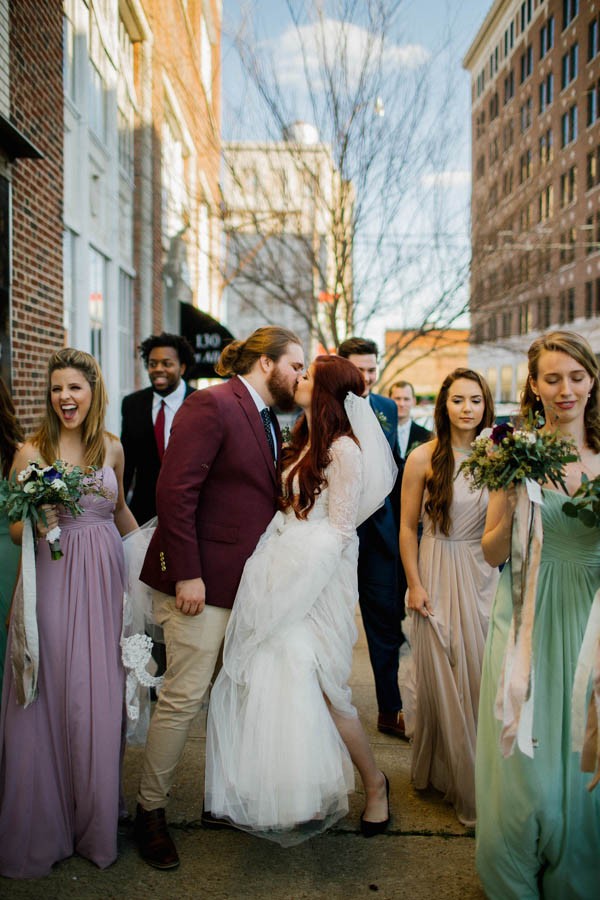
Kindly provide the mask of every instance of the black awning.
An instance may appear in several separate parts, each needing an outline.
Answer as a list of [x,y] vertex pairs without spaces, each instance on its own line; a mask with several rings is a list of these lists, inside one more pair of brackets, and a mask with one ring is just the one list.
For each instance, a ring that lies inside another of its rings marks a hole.
[[11,161],[18,158],[25,158],[44,159],[43,155],[27,137],[15,127],[11,121],[0,113],[0,146]]
[[185,374],[186,380],[192,380],[200,378],[217,378],[214,368],[224,347],[234,339],[233,335],[221,324],[205,312],[188,303],[180,302],[180,334],[188,340],[194,349],[195,363],[191,370]]

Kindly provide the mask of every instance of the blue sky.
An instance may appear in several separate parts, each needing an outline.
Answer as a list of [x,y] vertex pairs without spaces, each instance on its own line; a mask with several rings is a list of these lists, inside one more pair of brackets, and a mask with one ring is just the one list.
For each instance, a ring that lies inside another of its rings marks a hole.
[[[451,115],[456,126],[456,134],[443,172],[432,172],[431,176],[447,180],[447,201],[455,212],[451,227],[458,243],[467,247],[469,238],[470,153],[470,81],[468,73],[462,70],[462,60],[490,8],[492,0],[404,0],[400,8],[393,48],[400,58],[406,53],[406,59],[421,60],[428,57],[434,72],[439,74],[432,83],[439,83],[441,99],[445,78],[452,77],[453,87]],[[289,26],[289,14],[284,0],[223,0],[223,129],[225,138],[250,139],[260,135],[245,133],[239,114],[232,117],[232,111],[243,94],[244,86],[229,38],[244,11],[257,35],[274,54],[276,63],[284,73],[287,95],[294,98],[294,68],[296,61],[293,51],[293,42],[286,30]],[[410,323],[403,321],[392,322],[385,323],[397,327],[407,327]],[[336,5],[333,1],[325,6],[332,13]],[[300,110],[292,118],[305,118]],[[295,8],[302,8],[303,3],[297,2]],[[422,300],[425,305],[429,299],[423,296]],[[379,341],[381,334],[373,334]]]

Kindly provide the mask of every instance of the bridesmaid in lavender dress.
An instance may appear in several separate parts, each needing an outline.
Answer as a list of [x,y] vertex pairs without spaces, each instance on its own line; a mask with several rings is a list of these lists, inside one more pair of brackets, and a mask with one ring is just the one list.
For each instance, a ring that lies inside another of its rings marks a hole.
[[[121,536],[136,528],[136,522],[124,501],[122,482],[124,459],[120,442],[104,430],[106,391],[98,365],[88,353],[64,348],[50,358],[46,412],[38,432],[18,451],[13,469],[20,472],[31,459],[48,464],[59,458],[74,466],[93,467],[94,491],[82,497],[83,514],[75,519],[54,507],[47,507],[48,528],[60,524],[62,559],[52,561],[47,540],[38,540],[36,559],[37,621],[39,636],[38,696],[28,706],[18,705],[19,686],[10,663],[6,665],[0,724],[0,875],[16,878],[39,877],[48,874],[53,864],[76,852],[104,868],[116,860],[124,677],[120,656],[124,562]],[[13,611],[9,640],[9,654],[17,655],[17,613]],[[23,523],[11,525],[12,539],[20,543]],[[37,537],[44,537],[47,529],[39,524]]]

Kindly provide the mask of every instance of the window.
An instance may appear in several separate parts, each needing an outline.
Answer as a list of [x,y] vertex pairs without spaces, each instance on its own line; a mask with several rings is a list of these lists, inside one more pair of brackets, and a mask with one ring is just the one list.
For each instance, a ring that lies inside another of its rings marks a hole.
[[65,94],[72,102],[76,102],[77,98],[77,86],[78,82],[77,71],[77,62],[74,21],[74,6],[72,1],[65,3],[65,14],[63,17],[63,89]]
[[498,200],[498,191],[497,184],[494,183],[489,190],[488,197],[488,208],[491,212],[497,206]]
[[509,100],[513,98],[514,94],[514,73],[512,68],[506,77],[505,76],[504,83],[504,104],[506,104]]
[[575,103],[567,112],[562,115],[561,120],[561,132],[562,148],[576,139],[578,130],[577,125],[577,106]]
[[514,141],[514,127],[513,120],[512,118],[504,125],[503,130],[502,138],[503,150],[507,150],[513,145]]
[[106,258],[90,246],[89,255],[89,309],[90,331],[90,352],[96,359],[101,367],[103,363],[103,328],[105,317],[106,287]]
[[532,151],[529,149],[521,155],[519,163],[519,179],[521,184],[531,176]]
[[134,389],[134,364],[135,354],[133,306],[133,278],[123,271],[119,269],[119,370],[121,399]]
[[562,58],[561,71],[561,90],[566,88],[577,76],[578,72],[578,44],[576,41]]
[[489,110],[490,122],[494,120],[499,114],[499,99],[497,91],[490,99]]
[[559,314],[559,324],[563,324],[574,321],[575,315],[575,288],[572,287],[560,293]]
[[560,238],[560,265],[569,264],[575,261],[576,228],[572,227],[566,231],[561,233]]
[[553,159],[553,143],[552,130],[548,129],[539,139],[538,145],[539,147],[539,158],[540,166],[542,167],[548,164]]
[[477,159],[476,166],[476,179],[482,178],[485,173],[485,157],[483,154]]
[[519,334],[523,335],[527,334],[530,330],[530,308],[528,303],[523,303],[519,309]]
[[584,242],[586,253],[588,256],[598,252],[600,249],[600,210],[594,215],[589,215],[586,220],[586,224],[583,228],[585,235]]
[[503,365],[500,370],[500,402],[510,402],[513,398],[513,370],[511,365]]
[[585,317],[589,318],[600,315],[600,278],[596,278],[595,281],[586,282],[585,287]]
[[520,125],[521,133],[523,133],[532,125],[532,99],[528,98],[524,104],[520,107]]
[[513,172],[512,168],[503,173],[503,196],[506,197],[512,193],[513,187]]
[[477,97],[481,96],[485,88],[485,73],[483,69],[477,77]]
[[520,58],[520,83],[523,83],[532,74],[533,68],[533,49],[532,45],[528,45]]
[[492,316],[488,321],[488,340],[492,341],[496,340],[497,336],[497,325],[496,316]]
[[502,313],[502,336],[506,337],[510,336],[511,332],[512,322],[512,315],[511,311],[506,311]]
[[476,138],[478,139],[482,137],[485,133],[485,112],[483,111],[476,118]]
[[510,26],[505,29],[504,36],[504,58],[508,57],[509,51],[513,49],[514,45],[514,23],[515,22],[511,21]]
[[75,332],[75,320],[76,316],[75,299],[76,294],[75,279],[76,270],[75,264],[77,236],[71,231],[66,228],[63,233],[63,314],[64,346],[72,346],[76,343]]
[[541,192],[538,199],[538,222],[546,221],[553,216],[553,189],[552,184],[548,184]]
[[537,328],[540,330],[544,330],[549,328],[551,323],[551,301],[550,297],[546,296],[537,301]]
[[587,126],[592,125],[600,116],[600,81],[599,81],[589,86],[587,93]]
[[118,136],[118,153],[119,163],[123,174],[132,182],[134,178],[134,142],[135,120],[135,105],[136,101],[134,83],[134,56],[133,43],[122,19],[119,19],[118,30],[120,58],[121,67],[119,72],[117,84],[117,114]]
[[563,208],[576,200],[577,191],[576,190],[576,185],[577,167],[573,165],[568,171],[561,174],[560,179],[560,198],[561,208]]
[[592,60],[597,55],[600,48],[599,45],[599,23],[598,18],[594,18],[589,24],[588,29],[588,61]]
[[489,159],[490,165],[494,164],[497,160],[499,155],[498,142],[498,138],[494,137],[491,142],[489,148]]
[[553,74],[549,73],[545,79],[539,84],[539,99],[540,107],[539,111],[541,115],[549,105],[550,106],[553,101]]
[[578,14],[579,10],[579,0],[563,0],[563,30],[569,26],[570,24]]
[[533,0],[524,0],[521,5],[520,16],[520,29],[522,33],[530,22],[532,15],[533,4]]
[[600,146],[588,153],[586,159],[586,189],[589,190],[596,186],[600,180]]
[[541,60],[554,45],[554,17],[550,16],[540,30],[540,58]]
[[527,231],[530,227],[531,221],[531,204],[526,204],[520,211],[519,217],[519,221],[520,231],[523,232]]

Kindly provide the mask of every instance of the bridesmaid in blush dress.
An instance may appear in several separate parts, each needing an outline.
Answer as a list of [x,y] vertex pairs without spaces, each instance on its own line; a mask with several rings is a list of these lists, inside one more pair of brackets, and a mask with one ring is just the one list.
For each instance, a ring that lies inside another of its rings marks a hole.
[[[400,548],[408,585],[407,607],[411,612],[411,644],[416,680],[416,705],[411,778],[418,790],[433,786],[453,805],[460,823],[473,827],[475,819],[474,761],[481,667],[490,610],[499,573],[485,562],[480,544],[487,510],[487,491],[472,491],[459,468],[479,431],[493,422],[493,402],[487,383],[473,370],[458,368],[448,375],[442,384],[435,406],[436,439],[415,449],[407,459],[402,485]],[[418,544],[418,523],[422,515],[423,535]],[[411,710],[407,709],[407,722],[412,719]]]
[[[6,665],[0,727],[0,874],[17,879],[48,875],[53,864],[76,852],[104,868],[116,859],[124,679],[120,655],[124,574],[124,561],[121,537],[137,526],[124,501],[122,482],[124,461],[121,443],[103,429],[107,397],[99,367],[93,357],[81,351],[66,349],[54,353],[49,362],[46,412],[38,431],[18,450],[12,470],[19,472],[33,459],[47,465],[60,458],[68,464],[90,469],[91,491],[82,497],[83,514],[75,519],[57,507],[46,507],[47,527],[38,524],[38,537],[43,538],[48,529],[60,524],[62,559],[52,561],[48,541],[39,539],[36,552],[37,626],[39,637],[39,668],[36,699],[24,706],[17,701],[22,691],[12,666]],[[18,655],[17,610],[13,610],[9,639],[9,655]],[[13,540],[21,542],[23,522],[10,526]]]

